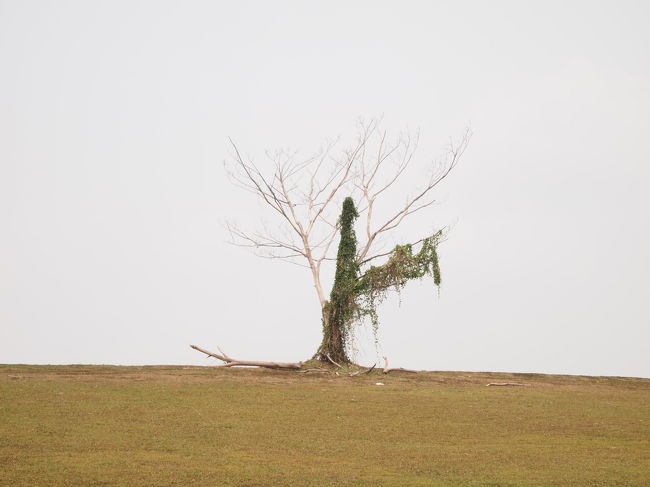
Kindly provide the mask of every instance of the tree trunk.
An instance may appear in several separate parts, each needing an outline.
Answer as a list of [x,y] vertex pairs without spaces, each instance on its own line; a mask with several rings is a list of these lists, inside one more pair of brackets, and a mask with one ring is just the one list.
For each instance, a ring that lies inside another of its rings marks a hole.
[[359,273],[359,266],[356,260],[356,250],[357,242],[354,227],[354,221],[359,216],[351,196],[344,199],[341,215],[339,219],[341,235],[337,254],[337,261],[335,278],[329,300],[322,308],[323,338],[321,345],[317,353],[317,358],[324,362],[333,362],[338,364],[351,362],[346,351],[349,335],[349,327],[354,320],[357,307],[356,298],[356,289]]
[[322,362],[339,364],[344,364],[351,363],[346,351],[344,335],[343,323],[334,316],[330,316],[330,307],[327,305],[323,312],[323,337],[322,342],[317,352],[315,357]]

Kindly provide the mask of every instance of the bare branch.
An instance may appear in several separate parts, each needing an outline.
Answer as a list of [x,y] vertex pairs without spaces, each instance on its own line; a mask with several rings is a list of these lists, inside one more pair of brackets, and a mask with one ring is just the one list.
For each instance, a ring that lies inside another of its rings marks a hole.
[[229,357],[223,352],[219,348],[220,354],[215,353],[194,345],[190,345],[191,348],[210,356],[218,359],[224,362],[224,364],[216,367],[221,368],[225,368],[239,366],[251,366],[275,369],[294,370],[298,370],[302,368],[303,362],[292,363],[276,362],[253,361],[241,360],[237,360]]
[[[346,161],[337,172],[338,177],[330,180],[338,179],[338,182],[333,186],[324,202],[319,204],[319,208],[314,216],[310,220],[307,232],[310,233],[313,227],[325,209],[332,201],[338,192],[348,180],[352,168],[360,153],[364,150],[369,138],[372,134],[376,127],[375,123],[371,123],[364,127],[364,131],[358,140],[354,149],[348,152]],[[328,182],[325,187],[331,183]]]
[[[452,169],[456,166],[468,144],[471,136],[469,128],[462,137],[459,143],[455,145],[451,142],[448,148],[448,156],[446,161],[441,164],[441,170],[433,174],[428,183],[419,193],[407,200],[404,206],[374,231],[371,230],[370,224],[372,213],[372,207],[375,195],[368,195],[367,188],[364,194],[368,203],[367,230],[367,240],[358,255],[358,260],[364,261],[377,237],[380,234],[391,230],[400,225],[405,218],[414,213],[433,204],[435,200],[426,200],[426,198],[429,194],[439,183],[445,179]],[[408,165],[411,155],[404,160],[404,164]],[[399,174],[392,181],[389,185],[396,181],[401,173],[398,169]],[[387,186],[381,189],[382,192]]]
[[327,260],[329,259],[327,255],[332,244],[335,240],[338,234],[339,226],[335,226],[330,234],[327,238],[326,244],[321,256],[318,260],[318,264],[321,265],[320,264],[323,260]]
[[[231,223],[226,223],[226,227],[231,235],[233,241],[231,243],[237,246],[253,248],[265,248],[286,249],[291,251],[294,253],[304,256],[304,251],[294,244],[290,242],[283,241],[275,238],[269,235],[249,234],[241,230]],[[237,242],[238,239],[240,243]]]

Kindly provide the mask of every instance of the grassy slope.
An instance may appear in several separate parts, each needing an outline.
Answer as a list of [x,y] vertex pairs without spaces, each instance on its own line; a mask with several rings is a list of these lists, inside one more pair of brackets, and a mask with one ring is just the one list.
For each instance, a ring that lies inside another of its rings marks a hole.
[[[427,373],[341,377],[258,370],[221,370],[187,367],[0,366],[0,486],[186,486],[583,486],[650,486],[650,380],[511,374]],[[484,387],[489,382],[501,380],[527,382],[532,388]]]

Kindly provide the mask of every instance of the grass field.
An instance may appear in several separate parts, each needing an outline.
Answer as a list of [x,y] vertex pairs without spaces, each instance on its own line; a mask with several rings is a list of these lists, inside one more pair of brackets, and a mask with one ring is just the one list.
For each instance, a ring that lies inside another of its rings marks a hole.
[[[355,377],[247,369],[231,370],[187,367],[32,366],[0,365],[0,486],[486,486],[650,486],[650,379],[471,373],[372,374]],[[495,381],[526,382],[531,387],[485,387]]]

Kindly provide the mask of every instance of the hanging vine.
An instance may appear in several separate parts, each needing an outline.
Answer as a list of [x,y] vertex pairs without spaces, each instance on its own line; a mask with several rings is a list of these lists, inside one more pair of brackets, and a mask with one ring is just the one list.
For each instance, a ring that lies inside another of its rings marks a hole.
[[422,240],[420,250],[414,254],[413,244],[398,245],[394,248],[386,262],[380,266],[371,266],[359,279],[357,299],[357,305],[363,310],[362,314],[370,318],[374,333],[376,338],[379,323],[377,308],[387,296],[390,291],[400,292],[410,280],[423,278],[428,275],[432,277],[435,285],[439,288],[441,283],[441,276],[437,248],[443,236],[442,230]]

